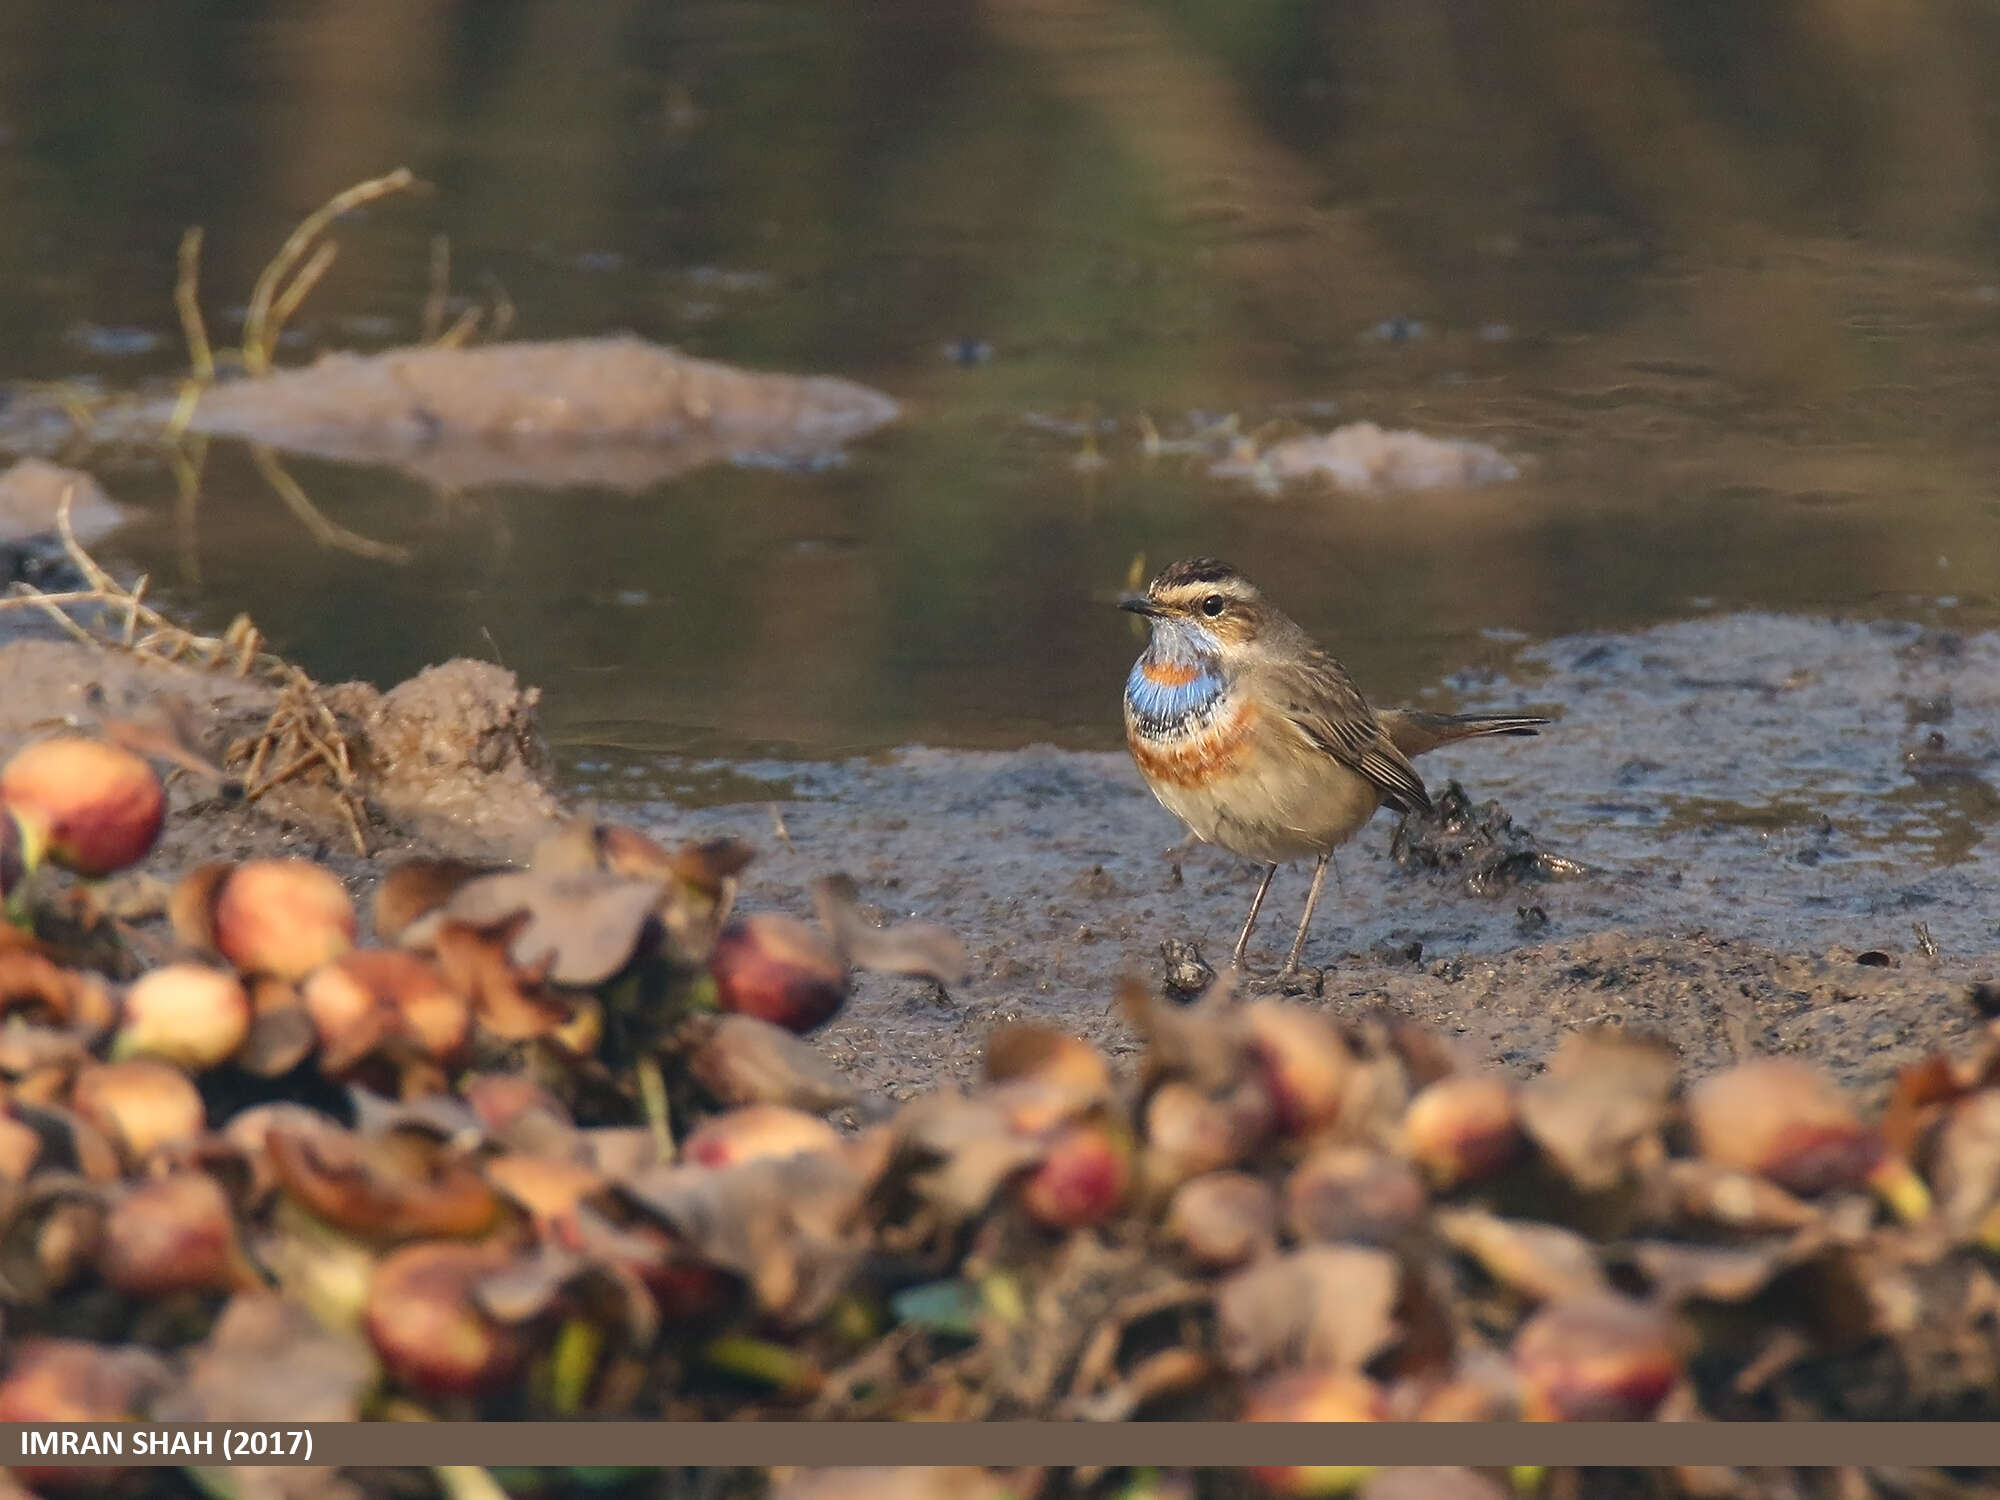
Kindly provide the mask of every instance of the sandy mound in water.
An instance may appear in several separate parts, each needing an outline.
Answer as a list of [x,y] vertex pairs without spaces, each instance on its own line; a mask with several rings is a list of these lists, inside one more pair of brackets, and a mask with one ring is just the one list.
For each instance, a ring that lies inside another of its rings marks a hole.
[[[309,366],[218,384],[203,392],[189,424],[193,431],[260,441],[279,449],[333,460],[390,465],[448,489],[499,483],[639,489],[711,462],[754,456],[809,463],[896,419],[901,409],[893,399],[853,382],[827,377],[752,372],[690,357],[629,335],[603,338],[504,343],[470,348],[404,347],[373,354],[329,353]],[[151,415],[165,421],[168,402]]]

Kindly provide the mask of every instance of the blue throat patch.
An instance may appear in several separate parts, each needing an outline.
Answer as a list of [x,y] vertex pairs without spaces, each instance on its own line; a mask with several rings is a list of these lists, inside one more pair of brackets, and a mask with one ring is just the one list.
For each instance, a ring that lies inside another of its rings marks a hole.
[[[1152,736],[1163,736],[1191,729],[1211,716],[1225,691],[1225,684],[1213,658],[1155,657],[1150,650],[1137,661],[1128,676],[1125,696],[1140,730]],[[1185,683],[1170,685],[1155,682],[1146,676],[1145,669],[1149,662],[1196,668],[1196,675]]]

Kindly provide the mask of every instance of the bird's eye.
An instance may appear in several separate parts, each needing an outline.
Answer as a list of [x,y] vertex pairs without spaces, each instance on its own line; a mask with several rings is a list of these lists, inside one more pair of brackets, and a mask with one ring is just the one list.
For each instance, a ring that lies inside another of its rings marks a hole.
[[1211,618],[1219,617],[1225,610],[1226,604],[1224,597],[1218,594],[1213,594],[1204,599],[1200,607],[1203,614]]

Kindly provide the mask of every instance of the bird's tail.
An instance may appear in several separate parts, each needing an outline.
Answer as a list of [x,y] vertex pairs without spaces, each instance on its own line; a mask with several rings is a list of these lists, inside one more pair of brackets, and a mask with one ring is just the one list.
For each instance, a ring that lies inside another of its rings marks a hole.
[[1546,717],[1516,714],[1446,714],[1409,710],[1386,710],[1378,712],[1377,717],[1397,749],[1406,757],[1412,757],[1450,743],[1472,738],[1499,735],[1523,736],[1536,734],[1552,721]]

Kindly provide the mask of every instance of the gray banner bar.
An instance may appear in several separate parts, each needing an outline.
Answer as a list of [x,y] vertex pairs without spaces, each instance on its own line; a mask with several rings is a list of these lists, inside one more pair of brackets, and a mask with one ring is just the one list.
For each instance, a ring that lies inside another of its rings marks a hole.
[[549,1467],[570,1465],[823,1466],[894,1465],[1229,1467],[1302,1464],[1653,1467],[1674,1465],[1964,1467],[2000,1466],[2000,1423],[1303,1424],[1187,1423],[444,1423],[268,1424],[0,1424],[0,1456],[14,1465],[314,1464],[348,1466],[464,1465]]

